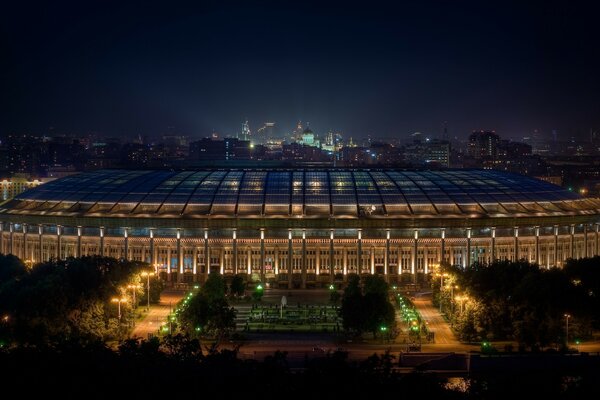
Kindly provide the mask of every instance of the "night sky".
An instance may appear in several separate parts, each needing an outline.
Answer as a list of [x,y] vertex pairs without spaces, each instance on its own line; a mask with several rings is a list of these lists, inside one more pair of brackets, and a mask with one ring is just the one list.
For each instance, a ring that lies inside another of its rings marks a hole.
[[282,131],[289,131],[297,120],[308,121],[314,131],[338,130],[353,136],[404,137],[415,131],[437,135],[446,120],[450,135],[463,137],[474,129],[494,129],[505,137],[520,137],[535,129],[547,133],[556,128],[561,136],[586,135],[590,128],[600,129],[600,14],[589,5],[574,2],[446,1],[391,6],[374,1],[319,4],[303,1],[293,5],[261,2],[242,6],[222,1],[191,6],[142,2],[85,1],[71,3],[18,1],[4,2],[0,11],[0,133],[48,133],[51,126],[56,133],[157,136],[173,126],[175,132],[200,137],[214,132],[234,134],[247,117],[253,130],[266,121],[276,121]]

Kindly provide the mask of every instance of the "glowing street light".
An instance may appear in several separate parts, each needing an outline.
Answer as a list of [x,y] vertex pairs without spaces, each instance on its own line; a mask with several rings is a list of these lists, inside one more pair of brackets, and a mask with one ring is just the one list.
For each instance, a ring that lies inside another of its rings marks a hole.
[[136,289],[140,288],[140,286],[138,285],[128,285],[127,287],[128,289],[132,289],[133,296],[132,297],[133,304],[133,308],[137,308],[136,297]]
[[462,315],[463,311],[463,306],[465,302],[466,301],[468,300],[468,296],[464,295],[462,296],[456,296],[456,302],[457,300],[460,304],[460,312]]
[[149,311],[150,297],[150,276],[154,276],[155,274],[156,273],[148,272],[142,272],[141,275],[143,277],[147,277],[147,311]]
[[125,302],[128,300],[125,298],[112,298],[111,301],[118,304],[118,316],[119,324],[121,321],[121,316],[122,318],[121,309],[121,303]]

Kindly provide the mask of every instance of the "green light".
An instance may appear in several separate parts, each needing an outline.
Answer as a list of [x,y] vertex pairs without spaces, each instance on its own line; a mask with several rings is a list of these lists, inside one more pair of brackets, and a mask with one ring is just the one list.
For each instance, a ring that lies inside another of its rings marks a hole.
[[199,332],[201,329],[200,327],[196,327],[195,330]]
[[575,342],[577,346],[578,345],[580,344],[580,340],[576,340]]
[[257,291],[262,291],[263,289],[262,285],[259,284],[256,288]]
[[382,331],[387,331],[387,327],[385,326],[381,326],[380,329]]
[[393,287],[392,285],[392,289],[395,290],[397,289],[397,286],[394,285]]
[[168,327],[167,328],[166,326],[162,328],[163,333],[164,332],[167,332],[169,330]]
[[332,283],[329,287],[330,290],[334,290],[335,288],[333,284]]
[[195,285],[194,288],[195,289],[199,289],[199,285]]

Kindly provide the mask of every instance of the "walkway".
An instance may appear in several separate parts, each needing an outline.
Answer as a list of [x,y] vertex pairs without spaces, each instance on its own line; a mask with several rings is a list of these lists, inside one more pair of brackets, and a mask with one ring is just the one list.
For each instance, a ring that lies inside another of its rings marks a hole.
[[136,326],[132,332],[130,337],[140,337],[145,339],[149,337],[150,333],[156,335],[161,325],[166,321],[171,309],[174,309],[176,305],[185,295],[185,291],[174,289],[165,289],[161,294],[161,299],[159,304],[151,304],[149,313],[146,314],[144,318],[136,323]]
[[441,315],[438,309],[433,306],[431,302],[431,295],[427,296],[422,296],[416,297],[413,301],[418,311],[423,319],[429,330],[435,332],[435,344],[444,345],[460,345],[460,343],[452,331],[449,324],[444,319]]

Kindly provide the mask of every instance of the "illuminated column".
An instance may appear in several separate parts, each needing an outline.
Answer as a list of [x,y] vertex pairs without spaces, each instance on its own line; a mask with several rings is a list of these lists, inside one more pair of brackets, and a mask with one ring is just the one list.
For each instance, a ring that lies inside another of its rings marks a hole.
[[573,259],[574,257],[574,235],[575,227],[576,226],[572,225],[570,227],[570,258]]
[[275,274],[278,281],[279,279],[279,248],[277,247],[275,247],[274,252],[274,264]]
[[389,260],[390,244],[390,231],[388,228],[386,231],[386,241],[385,245],[384,262],[384,275],[387,282],[388,279]]
[[79,226],[77,228],[77,257],[81,257],[82,255],[81,248],[81,244],[82,228],[83,227]]
[[56,228],[57,234],[57,243],[56,256],[59,261],[61,258],[61,226],[59,225],[58,224]]
[[219,261],[219,272],[222,276],[224,273],[225,254],[225,249],[221,248],[218,252],[219,256],[220,254]]
[[251,275],[252,273],[252,251],[250,247],[248,247],[247,252],[247,271],[248,275]]
[[334,252],[334,231],[332,228],[330,231],[329,256],[330,280],[333,284],[334,280],[334,265],[335,261]]
[[104,227],[100,227],[100,231],[99,229],[100,235],[100,253],[99,251],[100,256],[104,256]]
[[154,229],[150,227],[149,232],[150,252],[150,261],[152,268],[156,268],[155,264],[157,263],[155,251],[154,234]]
[[345,247],[343,250],[343,270],[344,280],[347,274],[347,269],[348,257],[347,250]]
[[301,273],[302,271],[302,289],[306,288],[306,231],[307,230],[303,229],[302,234],[302,268]]
[[426,245],[423,249],[423,258],[424,274],[427,275],[428,273],[428,248]]
[[13,244],[14,224],[11,222],[9,225],[9,254],[13,254]]
[[558,225],[555,225],[554,228],[554,266],[558,266],[558,235],[559,229]]
[[180,229],[176,229],[176,240],[177,262],[177,271],[178,269],[177,280],[178,282],[182,282],[183,278],[183,259],[181,243],[181,233]]
[[167,263],[166,261],[167,271],[168,281],[170,281],[172,280],[171,271],[171,248],[169,245],[167,248]]
[[261,274],[260,278],[262,283],[266,282],[265,281],[265,251],[264,240],[265,232],[264,228],[260,228],[260,268]]
[[26,259],[30,258],[27,256],[27,224],[22,224],[23,239],[22,254],[22,259]]
[[39,245],[38,262],[42,262],[43,260],[43,225],[40,224],[38,227]]
[[417,283],[416,282],[416,268],[418,253],[418,230],[414,230],[413,248],[411,254],[411,273],[413,276],[413,282]]
[[192,259],[193,276],[194,282],[197,281],[197,258],[198,254],[197,247],[194,243],[193,250],[193,261]]
[[398,275],[402,275],[403,271],[403,265],[404,257],[402,247],[400,244],[397,248],[398,253],[397,266],[397,273]]
[[288,261],[287,266],[288,280],[288,288],[292,288],[292,284],[293,264],[292,266],[293,260],[293,249],[292,234],[292,230],[288,228]]
[[496,233],[496,229],[497,228],[493,227],[491,229],[491,261],[492,263],[495,261],[496,257],[495,245]]
[[440,265],[446,261],[445,252],[445,229],[442,228],[441,230],[440,249],[440,254],[439,261]]
[[588,228],[587,224],[584,224],[584,257],[587,258],[588,256]]
[[513,251],[514,256],[514,260],[515,262],[519,260],[519,242],[518,237],[519,233],[519,229],[518,227],[514,227],[514,253]]
[[208,240],[209,233],[208,229],[204,229],[204,245],[205,265],[205,278],[208,279],[208,276],[210,272],[210,252]]
[[125,260],[129,260],[129,252],[128,254],[129,249],[128,232],[128,228],[124,228],[123,232],[124,242],[124,256]]
[[467,228],[466,233],[467,238],[466,253],[466,262],[465,267],[470,267],[471,265],[471,228]]
[[362,231],[360,228],[358,231],[357,252],[357,271],[359,275],[362,273]]
[[233,265],[234,275],[238,275],[238,264],[237,243],[237,231],[234,229],[232,233],[232,255],[233,259],[232,261]]
[[373,246],[371,247],[370,258],[370,274],[373,275],[374,275],[375,271],[375,247]]
[[320,274],[320,249],[318,246],[315,251],[315,263],[317,279],[318,279],[318,275]]
[[535,229],[535,255],[536,263],[539,265],[541,265],[541,258],[540,249],[539,236],[540,230],[539,226],[536,226]]

